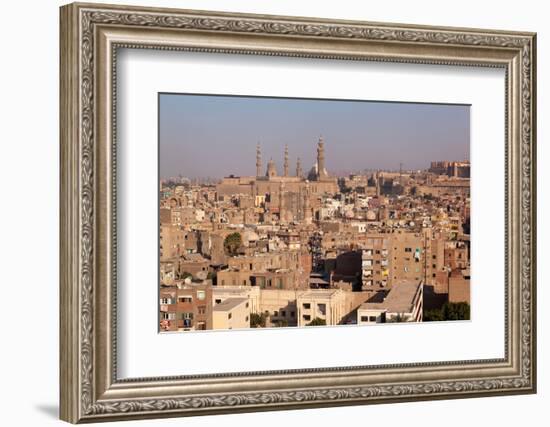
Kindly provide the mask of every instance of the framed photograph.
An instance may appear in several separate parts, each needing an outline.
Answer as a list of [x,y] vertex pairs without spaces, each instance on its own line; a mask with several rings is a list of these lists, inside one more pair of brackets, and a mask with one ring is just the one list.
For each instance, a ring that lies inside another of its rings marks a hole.
[[72,423],[514,394],[536,392],[535,115],[536,49],[534,33],[406,25],[73,3],[61,8],[61,217],[60,350],[61,418]]

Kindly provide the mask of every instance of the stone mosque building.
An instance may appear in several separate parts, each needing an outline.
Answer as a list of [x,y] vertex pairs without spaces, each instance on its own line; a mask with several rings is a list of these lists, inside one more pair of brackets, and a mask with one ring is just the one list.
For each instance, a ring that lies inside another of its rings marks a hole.
[[338,192],[337,177],[331,177],[327,172],[325,166],[325,151],[323,138],[319,137],[316,162],[306,177],[303,173],[300,159],[298,158],[294,175],[290,175],[289,168],[289,161],[288,146],[285,146],[283,169],[283,174],[279,176],[275,162],[270,158],[265,174],[262,174],[262,159],[260,145],[257,146],[256,157],[256,176],[241,177],[237,176],[224,177],[216,187],[217,198],[221,201],[238,195],[253,198],[255,207],[263,207],[270,213],[277,214],[281,222],[301,221],[310,222],[314,215],[319,196],[323,194],[334,194]]

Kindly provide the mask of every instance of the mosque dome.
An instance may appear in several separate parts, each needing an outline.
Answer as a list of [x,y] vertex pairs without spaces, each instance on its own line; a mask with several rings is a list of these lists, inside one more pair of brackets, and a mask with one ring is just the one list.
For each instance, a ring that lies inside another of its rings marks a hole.
[[[312,167],[309,172],[307,178],[311,181],[319,181],[319,177],[320,175],[317,161]],[[323,168],[321,175],[325,176],[329,176],[325,168]]]

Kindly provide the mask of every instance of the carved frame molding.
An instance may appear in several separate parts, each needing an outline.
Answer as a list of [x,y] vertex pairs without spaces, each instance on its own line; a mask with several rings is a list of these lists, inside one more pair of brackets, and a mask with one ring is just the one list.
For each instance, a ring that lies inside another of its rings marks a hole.
[[[506,393],[533,393],[536,388],[535,279],[535,34],[314,19],[83,4],[72,4],[61,8],[61,298],[61,419],[74,422],[216,413],[488,395]],[[116,52],[118,48],[144,48],[357,60],[504,67],[507,73],[507,195],[507,274],[506,358],[499,360],[433,363],[374,367],[339,368],[148,379],[116,380],[116,259],[116,186],[113,179],[116,169],[115,135],[116,131]],[[281,385],[290,378],[299,385],[290,387]],[[178,37],[192,37],[192,41],[177,42]],[[262,381],[273,377],[272,383],[263,386]],[[165,35],[170,42],[159,41]]]

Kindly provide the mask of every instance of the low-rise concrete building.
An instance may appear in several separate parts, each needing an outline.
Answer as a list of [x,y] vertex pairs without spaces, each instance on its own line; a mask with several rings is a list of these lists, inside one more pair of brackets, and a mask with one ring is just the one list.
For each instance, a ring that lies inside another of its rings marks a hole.
[[360,305],[357,311],[357,323],[360,325],[377,323],[396,322],[422,322],[423,298],[423,286],[421,282],[402,280],[394,283],[391,289],[387,294],[385,298],[378,302],[367,302]]
[[229,298],[213,306],[212,311],[212,319],[213,329],[244,329],[250,327],[250,304],[248,298]]
[[230,287],[232,286],[220,287],[218,286],[213,288],[212,293],[212,305],[214,306],[230,298],[246,298],[249,300],[251,313],[257,313],[261,312],[260,297],[260,288],[247,286],[238,286]]
[[466,302],[466,303],[470,304],[470,269],[457,270],[454,270],[450,275],[448,282],[448,301],[452,303]]
[[306,326],[312,321],[317,318],[325,321],[327,325],[337,325],[341,323],[343,319],[352,309],[352,302],[346,296],[346,292],[339,289],[313,289],[308,291],[299,293],[297,297],[298,323],[297,321],[298,326]]

